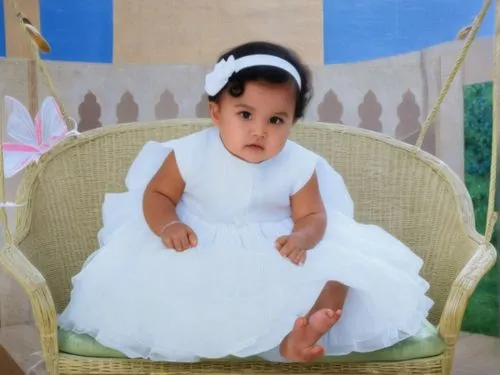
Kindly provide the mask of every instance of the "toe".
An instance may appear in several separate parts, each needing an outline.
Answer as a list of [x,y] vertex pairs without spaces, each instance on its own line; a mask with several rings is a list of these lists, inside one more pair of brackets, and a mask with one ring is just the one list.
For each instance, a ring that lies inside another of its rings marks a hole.
[[297,318],[294,324],[293,329],[294,331],[297,330],[304,328],[308,323],[307,318],[303,317],[298,317],[300,318]]
[[310,318],[309,323],[315,330],[321,333],[325,333],[336,323],[340,316],[339,311],[335,312],[329,309],[324,309],[314,313]]
[[302,353],[302,359],[307,362],[312,361],[319,358],[324,355],[324,350],[321,346],[315,345],[317,346],[312,346],[305,348],[304,349]]

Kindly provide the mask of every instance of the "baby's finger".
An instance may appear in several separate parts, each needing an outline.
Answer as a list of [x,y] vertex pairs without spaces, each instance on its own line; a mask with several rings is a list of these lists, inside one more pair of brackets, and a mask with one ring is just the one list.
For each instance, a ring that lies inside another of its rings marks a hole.
[[293,264],[299,265],[301,260],[303,256],[303,253],[301,249],[297,249],[293,251],[288,257]]
[[188,233],[184,233],[179,237],[180,247],[180,251],[184,251],[190,247],[189,242]]
[[171,237],[166,237],[161,239],[166,248],[170,249],[174,249],[174,245]]
[[189,242],[188,246],[194,247],[197,246],[198,240],[197,236],[194,231],[190,228],[189,227],[188,234],[188,242]]
[[275,242],[275,247],[276,245],[277,250],[281,250],[286,243],[287,243],[289,236],[285,235],[286,236],[281,236],[277,238]]
[[290,241],[287,241],[285,245],[280,249],[280,254],[284,257],[288,257],[293,253],[295,249],[295,245]]
[[182,243],[180,238],[174,238],[173,241],[173,243],[175,251],[179,252],[182,251]]
[[305,263],[305,262],[307,258],[307,252],[306,250],[302,250],[300,256],[299,263],[297,264],[302,265]]

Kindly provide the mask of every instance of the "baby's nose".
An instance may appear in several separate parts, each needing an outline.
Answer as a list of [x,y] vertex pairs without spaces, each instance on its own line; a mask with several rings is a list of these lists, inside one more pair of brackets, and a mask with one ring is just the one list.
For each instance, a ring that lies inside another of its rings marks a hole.
[[265,124],[261,122],[255,122],[253,127],[252,128],[252,135],[258,137],[264,137],[266,133],[266,124]]

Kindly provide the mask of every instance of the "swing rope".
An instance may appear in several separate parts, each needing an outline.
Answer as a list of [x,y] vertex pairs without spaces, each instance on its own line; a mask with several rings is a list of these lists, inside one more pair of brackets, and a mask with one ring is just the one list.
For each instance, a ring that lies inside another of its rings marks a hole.
[[493,115],[492,128],[491,161],[490,174],[489,189],[487,209],[487,218],[485,234],[485,242],[489,243],[493,235],[495,224],[499,215],[495,210],[495,200],[496,188],[497,170],[498,148],[498,139],[500,128],[500,110],[499,106],[500,96],[500,0],[496,0],[495,13],[494,51],[493,91]]
[[445,83],[441,89],[440,93],[422,126],[420,133],[415,145],[419,149],[421,149],[424,138],[429,128],[434,121],[451,86],[466,57],[469,50],[490,6],[492,0],[486,0],[483,4],[482,8],[465,40],[463,47],[461,49],[453,67],[445,82]]
[[18,0],[9,0],[15,12],[15,15],[24,33],[28,40],[30,51],[35,61],[36,65],[39,69],[42,74],[43,79],[50,93],[54,98],[58,105],[62,115],[69,130],[73,125],[73,123],[66,113],[68,113],[65,108],[56,91],[45,64],[43,62],[40,57],[39,51],[39,47],[33,35],[29,31],[26,26],[22,18],[26,18],[20,8],[19,9]]
[[[494,210],[497,169],[497,143],[498,131],[500,123],[500,110],[498,107],[500,99],[500,0],[496,0],[497,4],[496,9],[495,34],[494,71],[493,115],[492,144],[489,190],[486,223],[486,227],[484,235],[484,243],[486,244],[490,242],[493,232],[497,216]],[[454,66],[446,80],[431,110],[423,124],[419,135],[415,145],[414,152],[418,152],[421,148],[426,134],[429,128],[434,121],[447,94],[452,84],[466,57],[469,50],[491,4],[491,0],[485,0],[480,11],[473,24],[471,29],[457,58]],[[62,114],[69,128],[71,121],[67,114],[66,110],[59,98],[45,65],[40,57],[38,44],[23,22],[22,13],[19,8],[17,0],[10,0],[20,24],[30,42],[30,49],[36,64],[42,74],[45,83],[51,94],[55,99],[59,106]],[[6,234],[6,238],[11,238],[6,220],[5,208],[1,208],[0,220],[4,221],[4,226]],[[1,199],[4,195],[3,181],[4,177],[2,156],[0,156],[2,163],[0,167],[0,189]]]
[[[492,144],[490,175],[486,222],[484,237],[484,244],[490,243],[497,218],[497,214],[494,210],[495,206],[495,201],[497,170],[497,141],[500,119],[500,115],[497,103],[500,98],[500,32],[499,27],[500,13],[500,4],[495,7],[496,14],[494,56],[494,76],[493,83],[494,87],[493,102]],[[434,121],[451,86],[466,57],[469,50],[491,4],[491,0],[485,0],[479,13],[476,18],[452,69],[435,102],[431,110],[423,124],[419,135],[415,145],[415,152],[419,151],[422,146],[424,138],[429,128]]]
[[[68,117],[66,109],[58,95],[45,65],[40,57],[39,51],[39,47],[34,37],[28,29],[23,18],[27,19],[24,15],[19,6],[17,0],[9,0],[24,34],[27,38],[31,54],[35,60],[35,64],[42,74],[43,79],[46,86],[58,105],[62,116],[69,130],[73,125],[72,120]],[[13,237],[8,224],[8,218],[5,207],[0,207],[0,220],[3,226],[4,232],[4,238],[5,242],[11,244],[13,239]],[[0,201],[5,202],[5,177],[3,167],[3,152],[0,152]],[[5,109],[3,105],[0,105],[0,126],[6,123]],[[3,132],[0,132],[0,144],[3,144]]]

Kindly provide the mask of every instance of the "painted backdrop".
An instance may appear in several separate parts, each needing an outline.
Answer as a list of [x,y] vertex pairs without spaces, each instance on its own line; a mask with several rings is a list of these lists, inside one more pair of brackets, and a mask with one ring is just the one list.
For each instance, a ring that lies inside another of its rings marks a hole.
[[[52,45],[52,52],[42,57],[48,60],[107,63],[120,62],[155,63],[198,63],[211,62],[219,52],[247,34],[237,18],[243,17],[252,19],[254,27],[260,29],[262,38],[277,38],[282,41],[288,41],[302,53],[310,63],[319,65],[370,60],[419,50],[454,39],[459,29],[470,23],[481,7],[481,0],[287,0],[286,10],[279,2],[262,0],[233,0],[229,2],[204,0],[19,0],[21,7],[35,24],[40,24],[43,33]],[[0,1],[0,56],[13,57],[27,57],[8,0]],[[493,12],[490,11],[479,35],[488,37],[493,31]]]

